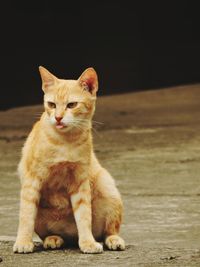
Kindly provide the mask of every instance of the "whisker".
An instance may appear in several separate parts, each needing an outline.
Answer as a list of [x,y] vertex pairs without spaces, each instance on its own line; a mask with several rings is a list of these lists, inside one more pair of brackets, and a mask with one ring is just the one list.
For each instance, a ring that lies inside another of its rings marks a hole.
[[[92,121],[89,119],[78,118],[74,118],[72,119],[67,121],[67,123],[68,123],[73,127],[83,132],[86,132],[90,126],[90,122],[94,123],[95,124],[103,124],[103,123],[93,120]],[[94,127],[91,127],[91,129],[96,136],[101,137],[99,133]],[[48,120],[50,121],[50,119],[48,116]]]
[[92,130],[94,133],[95,134],[99,137],[101,137],[101,136],[98,131],[94,128],[92,126]]
[[[90,119],[88,119],[76,118],[75,120],[79,121],[83,121],[87,122],[90,121]],[[105,123],[101,122],[95,120],[91,120],[91,121],[93,124],[93,122],[97,124],[103,124]]]
[[72,122],[72,126],[84,132],[86,131],[86,129],[81,127],[79,127],[81,126],[73,123]]
[[105,123],[93,120],[91,121],[94,122],[94,123],[103,125]]

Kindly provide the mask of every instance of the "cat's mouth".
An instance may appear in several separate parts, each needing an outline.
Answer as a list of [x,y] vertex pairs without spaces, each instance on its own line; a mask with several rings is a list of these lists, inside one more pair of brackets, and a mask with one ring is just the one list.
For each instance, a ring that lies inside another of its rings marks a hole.
[[57,123],[56,126],[57,129],[62,129],[66,127],[67,126],[62,123]]

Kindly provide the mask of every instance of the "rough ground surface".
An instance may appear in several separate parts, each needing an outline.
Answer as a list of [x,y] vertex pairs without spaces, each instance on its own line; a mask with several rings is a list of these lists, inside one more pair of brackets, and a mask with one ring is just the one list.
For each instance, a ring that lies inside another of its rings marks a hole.
[[16,235],[18,219],[19,199],[19,183],[16,173],[16,168],[22,145],[36,118],[42,110],[41,106],[26,107],[0,112],[0,234],[0,266],[49,266],[100,266],[178,266],[183,267],[200,266],[200,156],[200,85],[171,88],[163,90],[103,97],[99,98],[95,119],[103,124],[94,123],[94,139],[96,152],[101,162],[112,173],[121,192],[125,207],[124,221],[120,232],[126,241],[127,249],[123,252],[114,252],[106,251],[100,255],[84,255],[76,248],[70,248],[54,251],[43,251],[39,245],[34,253],[26,255],[12,254],[13,241]]

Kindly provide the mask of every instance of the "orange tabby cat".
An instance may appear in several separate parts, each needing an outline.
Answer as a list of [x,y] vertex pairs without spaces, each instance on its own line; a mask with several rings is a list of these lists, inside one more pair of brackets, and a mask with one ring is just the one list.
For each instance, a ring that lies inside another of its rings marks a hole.
[[32,239],[34,230],[43,241],[44,248],[60,248],[66,242],[77,241],[82,252],[87,253],[101,253],[103,249],[102,245],[94,240],[105,241],[106,246],[112,250],[125,250],[125,244],[122,238],[118,236],[122,214],[122,203],[120,195],[111,176],[99,163],[93,151],[91,130],[92,118],[95,108],[96,93],[98,89],[98,81],[96,71],[92,68],[86,69],[78,80],[63,80],[56,77],[43,67],[39,67],[42,80],[42,86],[44,93],[44,103],[45,111],[33,128],[24,146],[20,163],[18,168],[21,181],[21,194],[19,224],[17,238],[13,248],[14,252],[23,253],[33,252],[34,246]]

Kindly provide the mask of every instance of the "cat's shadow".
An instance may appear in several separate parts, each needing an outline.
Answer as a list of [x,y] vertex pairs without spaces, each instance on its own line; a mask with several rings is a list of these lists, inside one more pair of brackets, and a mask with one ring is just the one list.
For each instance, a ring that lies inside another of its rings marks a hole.
[[77,252],[81,250],[79,249],[78,244],[73,243],[69,245],[65,244],[60,248],[53,249],[49,248],[50,249],[44,249],[43,244],[40,242],[35,242],[34,253],[50,252],[51,251],[61,251],[70,250],[75,252],[76,250]]
[[[64,244],[61,248],[51,249],[52,248],[46,249],[44,249],[43,244],[40,242],[35,242],[34,253],[41,253],[53,251],[63,251],[63,252],[67,250],[71,251],[69,252],[74,252],[81,253],[80,249],[77,243]],[[104,244],[103,247],[104,251],[109,251],[109,250]]]

